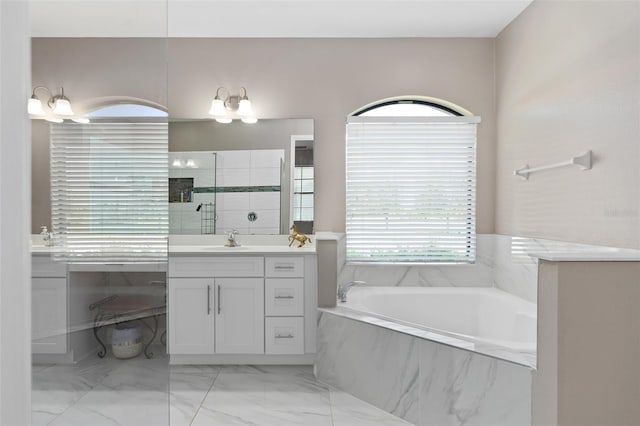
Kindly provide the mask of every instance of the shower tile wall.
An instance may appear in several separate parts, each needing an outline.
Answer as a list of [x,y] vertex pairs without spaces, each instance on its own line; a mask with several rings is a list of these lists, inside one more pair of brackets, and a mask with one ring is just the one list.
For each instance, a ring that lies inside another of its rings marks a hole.
[[[237,150],[235,151],[217,151],[217,170],[216,177],[218,190],[217,197],[217,233],[223,233],[228,230],[236,229],[242,234],[280,234],[280,209],[281,163],[284,159],[284,150]],[[253,222],[248,219],[248,214],[254,212],[258,218]]]
[[[194,178],[193,184],[194,188],[203,187],[216,187],[215,174],[216,160],[212,152],[169,152],[169,178]],[[215,193],[194,193],[191,202],[177,202],[169,203],[169,232],[172,234],[201,234],[201,214],[195,210],[200,203],[213,203],[215,200]],[[193,160],[194,167],[186,167],[187,160]],[[180,160],[182,165],[177,167],[173,165],[175,160]]]
[[[217,219],[215,227],[217,235],[236,228],[242,234],[280,234],[281,178],[281,163],[284,158],[284,150],[236,150],[230,151],[205,152],[169,152],[170,177],[194,177],[194,194],[191,202],[169,204],[170,226],[170,234],[201,234],[201,213],[195,210],[200,203],[215,203]],[[194,160],[197,168],[184,167],[188,159]],[[183,167],[177,168],[172,166],[174,159],[182,160]],[[250,221],[248,216],[252,211],[257,217],[255,221]]]

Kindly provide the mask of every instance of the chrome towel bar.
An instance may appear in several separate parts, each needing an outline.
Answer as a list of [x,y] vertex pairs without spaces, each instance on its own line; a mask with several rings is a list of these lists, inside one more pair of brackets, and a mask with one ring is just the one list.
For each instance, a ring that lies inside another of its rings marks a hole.
[[573,165],[577,165],[583,170],[588,170],[592,168],[592,152],[591,150],[573,157],[569,160],[548,165],[530,168],[527,164],[521,168],[514,171],[514,175],[519,176],[526,180],[528,180],[530,174],[533,173],[568,166]]

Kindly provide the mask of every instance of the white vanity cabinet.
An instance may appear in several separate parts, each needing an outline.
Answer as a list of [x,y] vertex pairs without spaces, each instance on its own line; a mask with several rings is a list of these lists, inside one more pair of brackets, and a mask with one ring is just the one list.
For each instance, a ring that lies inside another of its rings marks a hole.
[[168,312],[169,346],[173,354],[208,354],[214,352],[214,321],[212,303],[213,279],[207,278],[171,278],[168,288],[169,311]]
[[304,258],[300,256],[286,256],[276,257],[266,257],[265,269],[266,305],[265,341],[266,345],[265,350],[266,354],[304,354]]
[[32,256],[32,354],[65,354],[67,350],[67,272],[65,263],[55,262],[48,256]]
[[168,349],[172,363],[253,363],[257,364],[298,363],[312,363],[315,350],[315,322],[317,301],[316,272],[316,255],[244,254],[182,254],[169,256],[168,281]]
[[216,293],[215,298],[216,303],[215,308],[216,315],[215,332],[215,352],[221,354],[264,354],[264,278],[217,278],[215,282]]

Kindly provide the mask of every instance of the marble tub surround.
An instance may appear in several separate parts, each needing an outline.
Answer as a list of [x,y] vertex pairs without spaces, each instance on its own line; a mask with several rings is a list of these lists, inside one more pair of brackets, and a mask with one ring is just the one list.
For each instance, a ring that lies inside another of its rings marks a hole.
[[[398,291],[393,288],[384,288],[368,289],[360,287],[353,290],[350,301],[338,304],[335,308],[321,308],[320,312],[361,322],[418,338],[493,357],[531,368],[536,368],[535,332],[535,305],[495,289],[482,289],[474,291],[490,293],[477,295],[483,306],[468,307],[469,303],[475,303],[476,298],[469,290],[461,289],[463,294],[459,294],[457,289],[444,289],[445,293],[456,292],[450,295],[440,295],[433,291],[423,294],[393,294]],[[410,312],[414,307],[407,306],[404,317],[397,313],[386,315],[360,307],[358,300],[365,293],[371,297],[377,298],[381,296],[392,304],[397,303],[398,296],[418,300],[422,297],[428,298],[435,297],[440,305],[425,309],[429,310],[429,315],[423,315],[419,312]],[[513,306],[503,307],[497,304],[500,299],[513,299]],[[455,311],[459,313],[454,317],[443,317],[446,313]],[[461,309],[457,306],[447,307],[447,303],[453,302],[465,307]],[[521,311],[525,317],[526,322],[516,319]],[[506,323],[515,325],[506,328],[501,325]],[[512,313],[504,313],[505,309],[511,309]],[[493,312],[502,312],[498,315],[492,315]]]
[[531,369],[526,367],[383,328],[324,311],[320,313],[318,340],[319,351],[315,367],[318,379],[420,426],[469,425],[531,425],[530,405],[531,387]]
[[453,286],[476,287],[491,287],[493,282],[492,270],[493,264],[493,238],[489,235],[477,235],[476,262],[472,264],[454,264],[402,265],[384,264],[378,265],[370,264],[346,264],[346,238],[341,238],[338,242],[337,254],[338,270],[338,283],[344,283],[355,280],[364,281],[369,285],[382,286]]
[[407,422],[316,380],[310,366],[167,366],[167,357],[159,356],[151,360],[139,358],[123,361],[109,357],[102,359],[91,357],[74,366],[48,365],[33,365],[32,425],[36,426],[47,425],[93,425],[182,426],[193,425],[226,426],[239,425],[282,426],[316,425],[323,426],[409,426]]
[[538,270],[539,259],[554,261],[621,261],[640,260],[640,250],[591,245],[551,240],[494,234],[477,234],[476,262],[472,264],[380,265],[346,264],[346,239],[342,233],[341,238],[337,238],[337,284],[358,280],[374,286],[443,286],[468,287],[495,287],[535,303],[537,296]]
[[610,247],[524,237],[501,235],[490,235],[493,242],[493,278],[494,286],[529,301],[536,302],[538,287],[538,266],[540,260],[561,261],[621,261],[640,260],[640,250]]

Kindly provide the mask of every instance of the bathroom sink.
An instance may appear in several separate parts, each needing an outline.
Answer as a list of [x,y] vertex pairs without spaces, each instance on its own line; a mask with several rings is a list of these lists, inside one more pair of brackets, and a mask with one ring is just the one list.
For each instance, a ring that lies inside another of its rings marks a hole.
[[217,245],[215,246],[202,246],[199,250],[206,251],[237,251],[248,250],[251,248],[248,246],[240,246],[232,247],[221,245]]

